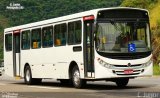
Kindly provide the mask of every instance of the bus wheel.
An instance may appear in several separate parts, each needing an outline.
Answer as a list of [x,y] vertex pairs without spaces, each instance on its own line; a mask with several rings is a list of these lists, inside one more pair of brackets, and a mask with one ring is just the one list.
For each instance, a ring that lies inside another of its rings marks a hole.
[[73,86],[77,88],[81,88],[85,85],[86,81],[81,79],[80,78],[80,73],[78,67],[77,66],[73,68],[72,73],[72,80]]
[[115,81],[117,86],[120,87],[124,87],[128,84],[129,80],[129,78],[118,78],[120,79],[116,79],[116,81]]
[[30,85],[34,83],[34,79],[32,77],[31,70],[29,66],[26,66],[24,74],[24,79],[26,84]]

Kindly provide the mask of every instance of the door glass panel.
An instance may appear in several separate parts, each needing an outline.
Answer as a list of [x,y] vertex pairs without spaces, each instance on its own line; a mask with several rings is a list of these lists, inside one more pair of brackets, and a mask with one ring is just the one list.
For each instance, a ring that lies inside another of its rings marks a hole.
[[15,37],[15,51],[16,53],[20,53],[20,37],[21,36],[17,35]]
[[84,57],[85,67],[85,72],[87,75],[87,72],[91,72],[91,77],[93,77],[92,74],[93,71],[94,73],[94,48],[93,50],[94,46],[93,42],[94,44],[93,35],[94,35],[93,32],[93,21],[87,21],[86,23],[85,21],[84,27],[85,25],[84,30],[85,30],[84,33],[84,39],[85,37],[84,41],[85,45],[84,43],[84,51],[85,59]]
[[20,33],[14,33],[13,36],[13,70],[14,76],[20,76]]

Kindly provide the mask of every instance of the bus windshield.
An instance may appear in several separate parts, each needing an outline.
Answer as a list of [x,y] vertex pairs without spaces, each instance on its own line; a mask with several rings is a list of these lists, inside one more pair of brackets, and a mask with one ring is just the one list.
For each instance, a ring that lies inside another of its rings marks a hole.
[[[96,41],[96,47],[97,51],[101,52],[110,53],[121,53],[138,52],[146,52],[150,51],[151,46],[150,43],[150,34],[149,23],[144,21],[134,21],[126,22],[128,21],[117,22],[112,21],[108,22],[104,22],[106,23],[100,22],[97,23]],[[131,49],[132,48],[134,49]]]

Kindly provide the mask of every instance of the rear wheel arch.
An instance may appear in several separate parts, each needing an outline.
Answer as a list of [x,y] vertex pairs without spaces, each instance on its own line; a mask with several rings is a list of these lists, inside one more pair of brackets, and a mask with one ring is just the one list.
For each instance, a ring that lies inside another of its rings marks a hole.
[[27,63],[26,62],[24,69],[24,82],[29,85],[35,84],[39,84],[43,81],[42,80],[41,78],[34,78],[32,77],[32,73],[30,65]]

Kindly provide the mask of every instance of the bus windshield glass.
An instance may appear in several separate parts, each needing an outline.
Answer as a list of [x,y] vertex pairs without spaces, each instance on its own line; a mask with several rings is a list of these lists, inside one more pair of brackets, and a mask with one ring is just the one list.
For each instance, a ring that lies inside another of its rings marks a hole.
[[124,21],[120,21],[122,22],[116,21],[111,21],[109,22],[98,22],[97,24],[96,41],[96,47],[97,51],[101,52],[110,53],[122,53],[139,52],[146,52],[150,51],[151,46],[150,43],[150,34],[149,23],[145,21],[128,21],[130,22]]

